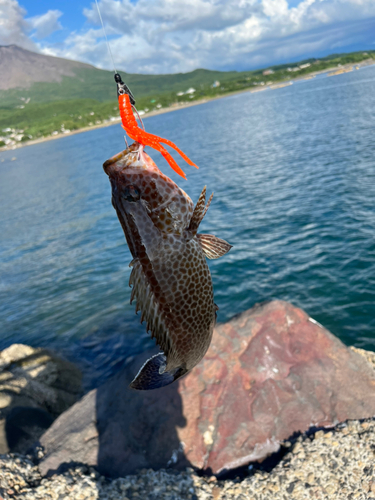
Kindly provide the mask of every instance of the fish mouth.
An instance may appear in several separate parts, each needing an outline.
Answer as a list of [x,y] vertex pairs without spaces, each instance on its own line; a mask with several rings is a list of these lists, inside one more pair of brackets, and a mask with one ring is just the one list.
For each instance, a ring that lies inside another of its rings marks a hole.
[[118,153],[110,158],[104,162],[103,167],[104,171],[109,175],[109,167],[113,165],[118,162],[124,163],[124,166],[137,159],[138,153],[140,150],[141,144],[135,142],[126,149]]
[[110,158],[103,163],[103,167],[104,171],[108,174],[107,169],[109,166],[119,161],[123,158],[128,154],[128,149],[126,149],[115,155]]
[[120,152],[113,156],[109,159],[104,162],[103,167],[105,173],[109,176],[116,171],[120,171],[128,167],[133,167],[142,169],[147,170],[151,167],[159,170],[153,161],[143,150],[145,147],[137,142],[135,142],[126,149]]

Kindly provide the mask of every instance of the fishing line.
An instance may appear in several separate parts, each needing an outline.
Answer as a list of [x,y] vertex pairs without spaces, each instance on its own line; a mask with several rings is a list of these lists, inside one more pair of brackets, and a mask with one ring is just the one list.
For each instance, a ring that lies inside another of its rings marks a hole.
[[144,131],[145,131],[145,127],[141,117],[140,116],[135,106],[133,104],[132,107],[135,111],[140,122]]
[[[115,65],[114,60],[110,46],[106,33],[106,32],[101,14],[98,2],[98,0],[95,0],[96,5],[98,13],[101,23],[109,53],[111,58],[115,75],[117,74],[117,71]],[[142,125],[143,130],[145,131],[145,127],[141,118],[137,110],[133,104],[132,107],[135,110],[136,114]],[[125,141],[127,145],[126,137]]]
[[117,73],[114,62],[114,60],[108,40],[106,33],[106,32],[102,18],[97,0],[95,0],[99,16],[104,34],[106,41],[108,49],[113,66],[115,75]]

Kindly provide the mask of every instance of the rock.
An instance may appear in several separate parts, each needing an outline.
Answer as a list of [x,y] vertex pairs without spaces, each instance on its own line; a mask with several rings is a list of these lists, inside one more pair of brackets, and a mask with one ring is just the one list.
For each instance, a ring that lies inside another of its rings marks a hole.
[[375,352],[369,351],[351,346],[350,345],[350,349],[355,352],[365,357],[368,362],[372,367],[374,370],[375,368]]
[[90,392],[71,408],[60,416],[41,438],[40,443],[44,448],[45,456],[40,465],[42,474],[50,473],[55,470],[63,470],[70,461],[97,466],[101,473],[113,477],[119,477],[125,470],[133,472],[145,468],[151,463],[156,470],[178,461],[180,466],[190,465],[184,458],[177,432],[177,428],[184,426],[186,422],[182,414],[182,403],[177,384],[173,384],[160,391],[139,392],[127,388],[142,363],[155,352],[148,352],[137,358],[122,372],[97,389]]
[[14,344],[0,352],[0,453],[13,452],[25,452],[30,445],[46,430],[55,418],[77,401],[81,391],[81,372],[72,363],[60,358],[46,349],[36,348],[20,344]]
[[280,443],[297,432],[303,432],[312,427],[330,427],[341,421],[375,416],[375,372],[364,357],[350,349],[300,309],[281,301],[274,301],[256,307],[217,327],[209,350],[202,362],[186,377],[174,384],[154,391],[139,392],[129,389],[128,385],[141,365],[142,359],[137,359],[122,372],[99,388],[90,393],[59,417],[41,438],[46,455],[39,466],[43,475],[52,472],[73,461],[96,466],[100,473],[112,477],[118,477],[149,467],[156,469],[163,467],[183,468],[188,465],[218,474],[262,458],[279,449]]
[[3,431],[6,437],[7,446],[12,452],[19,453],[27,451],[51,425],[53,423],[54,419],[51,414],[39,408],[21,407],[13,407],[7,414],[6,419],[3,419],[4,423],[4,427]]

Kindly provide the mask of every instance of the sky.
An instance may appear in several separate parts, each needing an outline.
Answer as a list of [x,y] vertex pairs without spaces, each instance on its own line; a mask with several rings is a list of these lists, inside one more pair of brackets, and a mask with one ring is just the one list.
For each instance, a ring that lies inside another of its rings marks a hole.
[[[99,6],[107,33],[116,68],[131,73],[143,73],[152,74],[186,72],[199,68],[218,70],[247,70],[337,53],[375,49],[375,0],[98,0]],[[27,49],[45,54],[86,62],[103,69],[113,69],[95,3],[84,0],[49,1],[45,0],[0,0],[0,45],[15,44]]]

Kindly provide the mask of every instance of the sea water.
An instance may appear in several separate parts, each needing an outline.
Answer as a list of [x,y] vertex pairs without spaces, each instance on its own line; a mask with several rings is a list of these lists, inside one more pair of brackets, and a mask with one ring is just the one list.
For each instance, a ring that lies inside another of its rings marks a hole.
[[[240,94],[145,119],[147,130],[174,141],[201,168],[197,171],[175,156],[187,174],[188,182],[176,176],[159,154],[149,150],[159,167],[182,187],[196,201],[204,184],[214,198],[200,231],[212,233],[234,245],[225,257],[209,262],[214,284],[215,301],[219,306],[218,321],[224,321],[259,302],[276,298],[286,300],[302,308],[346,343],[375,350],[375,65],[361,70],[332,77],[323,76],[275,90]],[[85,372],[86,388],[98,384],[122,366],[126,359],[152,344],[129,302],[130,254],[111,202],[110,185],[102,167],[104,161],[125,147],[121,126],[116,125],[0,153],[0,350],[16,342],[53,348],[79,363]]]

